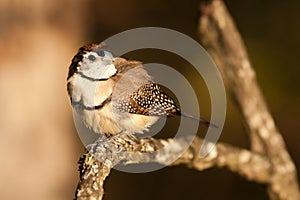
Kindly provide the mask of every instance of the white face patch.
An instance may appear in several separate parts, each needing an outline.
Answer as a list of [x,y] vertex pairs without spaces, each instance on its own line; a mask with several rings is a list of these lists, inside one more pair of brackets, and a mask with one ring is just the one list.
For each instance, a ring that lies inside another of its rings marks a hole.
[[110,52],[106,51],[104,51],[104,55],[103,57],[99,56],[96,52],[89,52],[83,56],[83,60],[79,63],[79,68],[78,72],[82,73],[83,75],[93,79],[107,79],[111,77],[116,74],[117,70],[115,66],[114,66],[112,62],[114,58]]

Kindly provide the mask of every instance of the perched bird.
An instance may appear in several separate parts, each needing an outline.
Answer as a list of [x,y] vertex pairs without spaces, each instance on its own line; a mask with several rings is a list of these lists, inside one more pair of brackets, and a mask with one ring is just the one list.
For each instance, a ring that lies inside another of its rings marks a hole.
[[196,118],[190,115],[181,112],[179,107],[175,104],[174,100],[162,91],[159,85],[154,83],[151,77],[144,68],[141,62],[128,60],[120,57],[114,57],[105,44],[94,43],[88,44],[80,48],[72,60],[69,70],[67,81],[67,88],[71,101],[72,105],[81,117],[85,125],[96,133],[101,133],[109,136],[116,135],[123,132],[136,133],[142,133],[149,130],[149,127],[155,123],[160,117],[165,116],[170,117],[183,115],[184,116],[195,119],[208,126],[213,124],[205,120]]

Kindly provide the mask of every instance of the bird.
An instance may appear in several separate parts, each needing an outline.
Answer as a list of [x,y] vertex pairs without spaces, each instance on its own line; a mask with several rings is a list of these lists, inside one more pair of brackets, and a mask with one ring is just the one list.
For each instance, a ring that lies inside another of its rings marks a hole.
[[118,135],[123,133],[140,134],[144,133],[162,117],[169,117],[184,116],[195,120],[207,126],[216,126],[204,119],[195,117],[186,113],[182,112],[173,99],[167,93],[163,91],[160,85],[155,83],[152,78],[145,69],[142,62],[134,60],[130,60],[120,57],[114,57],[112,53],[106,44],[102,43],[95,43],[87,44],[81,47],[71,61],[67,78],[67,90],[72,106],[80,116],[86,127],[96,133],[103,134],[108,137]]

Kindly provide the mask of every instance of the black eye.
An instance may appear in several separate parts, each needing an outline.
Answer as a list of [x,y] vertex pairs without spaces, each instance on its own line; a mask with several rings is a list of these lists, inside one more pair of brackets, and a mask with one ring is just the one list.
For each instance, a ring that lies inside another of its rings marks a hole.
[[90,61],[95,61],[96,59],[97,58],[93,55],[89,55],[88,58]]
[[103,50],[99,50],[101,51],[97,51],[97,53],[100,57],[104,57],[105,55],[105,54]]

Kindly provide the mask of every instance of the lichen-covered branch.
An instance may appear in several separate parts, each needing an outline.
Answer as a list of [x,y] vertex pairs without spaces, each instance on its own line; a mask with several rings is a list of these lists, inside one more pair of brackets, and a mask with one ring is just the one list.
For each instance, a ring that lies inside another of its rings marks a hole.
[[86,200],[98,200],[102,199],[104,192],[104,187],[103,189],[104,182],[107,176],[109,175],[111,168],[104,163],[103,163],[96,159],[95,158],[93,154],[85,153],[80,159],[78,163],[79,163],[80,180],[77,187],[75,195],[75,199]]
[[[155,162],[166,166],[170,164],[168,161],[173,160],[173,156],[183,151],[183,149],[186,145],[187,140],[183,138],[179,139],[155,139],[151,138],[145,139],[139,139],[131,137],[121,137],[103,144],[94,144],[97,146],[93,146],[93,150],[86,154],[79,160],[80,170],[80,181],[77,188],[76,195],[76,199],[81,200],[89,200],[94,199],[101,200],[104,194],[103,184],[113,167],[121,162],[123,164],[144,163]],[[197,137],[181,157],[170,165],[176,165],[183,164],[191,168],[201,171],[213,167],[225,167],[239,174],[247,179],[261,183],[268,183],[271,177],[270,164],[268,159],[261,155],[223,143],[218,143],[212,152],[207,157],[200,159],[199,155],[199,151],[202,144],[203,140]],[[155,151],[165,146],[170,144],[173,146],[165,151]],[[128,154],[128,152],[132,152],[132,155]],[[144,154],[152,152],[154,154]]]
[[269,192],[271,199],[300,199],[296,171],[295,167],[288,153],[283,139],[277,128],[271,115],[268,109],[261,91],[257,83],[255,74],[248,57],[244,44],[238,31],[222,0],[213,0],[208,3],[201,4],[200,9],[201,14],[199,20],[199,24],[198,29],[201,42],[212,56],[220,70],[227,84],[227,87],[231,93],[233,98],[243,117],[251,140],[251,150],[259,153],[266,154],[272,164],[272,170],[273,174],[272,179],[269,183]]

